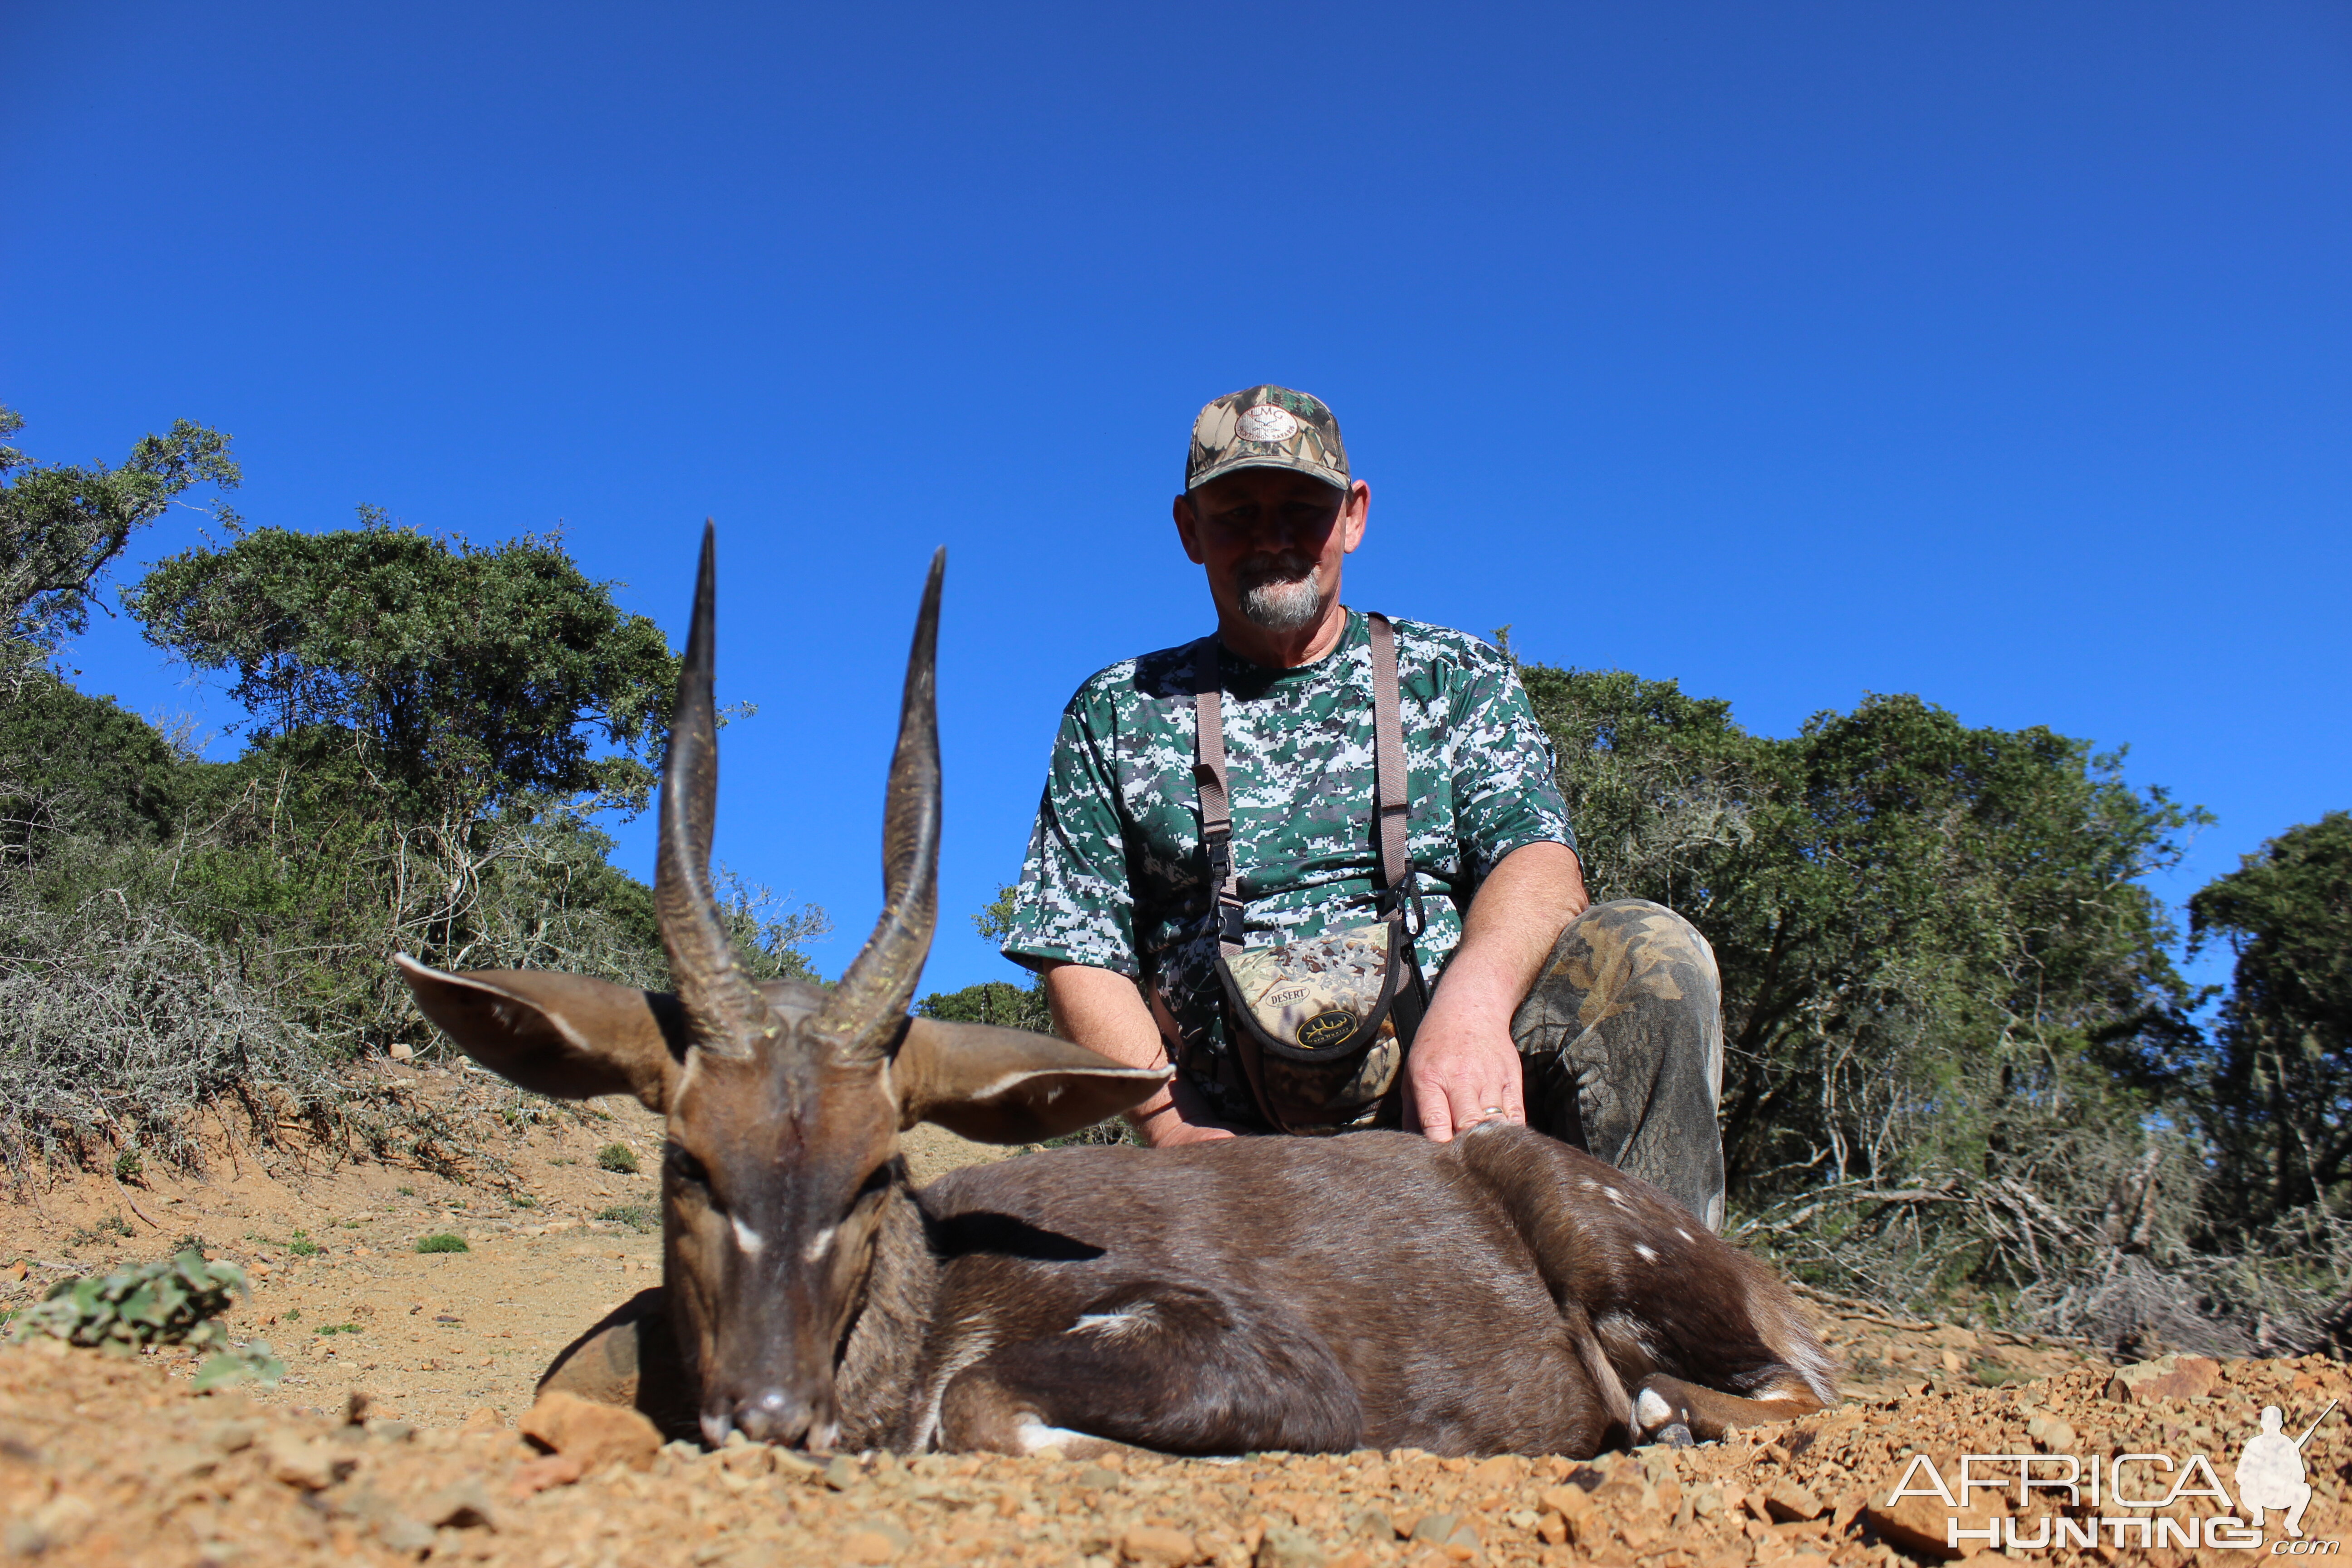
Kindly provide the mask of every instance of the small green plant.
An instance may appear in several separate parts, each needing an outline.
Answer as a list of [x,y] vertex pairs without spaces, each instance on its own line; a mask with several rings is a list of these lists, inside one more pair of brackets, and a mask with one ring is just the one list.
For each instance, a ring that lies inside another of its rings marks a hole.
[[178,1344],[226,1353],[230,1350],[226,1329],[217,1319],[247,1288],[243,1271],[228,1263],[209,1263],[191,1248],[171,1259],[119,1270],[101,1278],[66,1279],[52,1286],[41,1302],[23,1311],[10,1326],[10,1337],[20,1342],[39,1334],[128,1356],[146,1345]]
[[209,1358],[197,1371],[193,1384],[198,1394],[217,1387],[250,1382],[265,1386],[276,1385],[286,1373],[285,1365],[265,1341],[256,1340],[242,1346],[232,1345]]
[[530,1194],[509,1194],[508,1200],[512,1206],[526,1210],[534,1209],[539,1206],[539,1200]]
[[355,1334],[361,1331],[360,1326],[355,1323],[346,1323],[320,1325],[312,1331],[320,1335]]
[[406,1185],[401,1185],[395,1188],[397,1194],[407,1197],[414,1197],[417,1194],[414,1187]]
[[2022,1375],[2018,1369],[1994,1358],[1978,1358],[1969,1367],[1970,1375],[1978,1384],[1988,1388],[1998,1387],[2021,1380]]
[[660,1213],[655,1205],[645,1203],[631,1203],[606,1207],[596,1215],[599,1220],[624,1224],[638,1233],[647,1233],[659,1229],[662,1224]]
[[308,1258],[320,1254],[323,1249],[302,1230],[298,1229],[293,1232],[286,1248],[292,1256]]
[[640,1167],[635,1152],[626,1144],[616,1142],[601,1148],[596,1156],[596,1165],[604,1171],[630,1174],[638,1173]]
[[136,1150],[125,1150],[118,1153],[113,1163],[113,1175],[118,1182],[134,1182],[141,1176],[143,1167],[141,1156]]
[[299,1308],[289,1308],[283,1314],[284,1320],[289,1322],[299,1321],[301,1315]]
[[173,1250],[175,1257],[178,1253],[194,1250],[200,1253],[204,1251],[206,1244],[199,1235],[192,1233],[184,1236],[173,1244]]
[[109,1214],[99,1220],[94,1226],[77,1227],[68,1237],[70,1245],[93,1245],[110,1237],[129,1238],[133,1233],[130,1224],[119,1214]]
[[437,1233],[421,1237],[415,1244],[415,1252],[422,1254],[452,1253],[466,1253],[471,1249],[464,1237],[450,1233]]

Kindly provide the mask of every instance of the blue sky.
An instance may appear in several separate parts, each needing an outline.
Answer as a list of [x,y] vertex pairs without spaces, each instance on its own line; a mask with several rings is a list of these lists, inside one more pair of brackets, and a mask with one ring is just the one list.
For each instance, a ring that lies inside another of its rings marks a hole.
[[[761,704],[726,736],[719,858],[837,919],[820,966],[844,964],[877,907],[880,791],[906,637],[929,550],[950,546],[941,691],[949,795],[941,931],[929,984],[1010,974],[963,919],[1016,871],[1059,706],[1094,668],[1205,630],[1210,608],[1166,519],[1192,412],[1211,395],[1271,379],[1329,400],[1375,501],[1350,602],[1484,632],[1508,622],[1523,658],[1675,678],[1769,734],[1872,692],[1916,691],[1977,724],[2041,724],[2132,751],[2129,773],[2220,816],[2160,892],[2177,901],[2271,834],[2351,803],[2352,574],[2352,13],[2339,5],[698,7],[0,4],[0,390],[38,458],[117,460],[139,434],[184,416],[235,432],[249,521],[310,530],[345,526],[358,502],[481,542],[560,524],[583,564],[677,634],[701,517],[721,525],[721,698]],[[86,687],[221,728],[238,715],[111,622],[72,650]],[[137,539],[129,568],[195,542],[187,514]],[[643,826],[623,829],[625,860],[649,868]]]

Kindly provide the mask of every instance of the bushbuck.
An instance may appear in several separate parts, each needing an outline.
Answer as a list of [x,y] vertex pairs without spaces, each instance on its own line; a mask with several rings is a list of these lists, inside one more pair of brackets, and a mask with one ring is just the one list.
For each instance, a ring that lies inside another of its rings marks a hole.
[[1835,1398],[1829,1361],[1783,1285],[1660,1192],[1538,1131],[1493,1122],[1442,1144],[1400,1131],[1241,1139],[1179,1148],[1069,1147],[958,1170],[916,1191],[898,1150],[901,1132],[924,1120],[982,1142],[1024,1143],[1070,1132],[1143,1100],[1167,1078],[1034,1033],[908,1016],[934,926],[940,803],[933,673],[944,552],[934,557],[913,640],[885,816],[886,905],[872,935],[835,987],[751,982],[741,972],[708,881],[717,767],[712,703],[714,543],[708,528],[660,796],[656,900],[675,994],[544,971],[446,973],[397,959],[424,1012],[477,1060],[525,1089],[571,1098],[629,1091],[667,1121],[662,1169],[667,1327],[702,1436],[807,1447],[1087,1452],[1111,1443],[1184,1454],[1412,1447],[1448,1456],[1507,1451],[1590,1455],[1607,1443],[1698,1436],[1807,1413]]

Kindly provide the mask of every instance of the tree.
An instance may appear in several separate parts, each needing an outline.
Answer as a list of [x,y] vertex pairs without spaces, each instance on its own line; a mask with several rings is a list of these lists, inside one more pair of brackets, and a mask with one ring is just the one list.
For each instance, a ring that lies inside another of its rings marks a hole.
[[2257,1226],[2319,1199],[2336,1200],[2352,1177],[2352,814],[2336,811],[2274,838],[2190,900],[2192,942],[2226,941],[2235,956],[2232,988],[2221,1008],[2211,1090],[2202,1100],[2207,1124],[2221,1153],[2232,1219]]
[[[6,640],[26,649],[53,653],[62,638],[86,629],[91,584],[121,555],[131,533],[161,515],[176,497],[203,483],[233,489],[242,478],[225,435],[181,419],[166,436],[146,435],[119,468],[34,464],[17,448],[0,444],[0,611]],[[0,439],[23,427],[21,416],[0,405]]]
[[[589,824],[598,810],[642,808],[655,779],[647,760],[666,727],[677,665],[656,625],[615,605],[610,585],[586,578],[555,539],[526,535],[488,548],[422,535],[363,507],[359,528],[310,535],[276,528],[239,532],[226,548],[195,548],[159,563],[126,598],[150,640],[202,669],[233,673],[232,693],[252,717],[247,754],[206,777],[207,831],[187,858],[188,917],[272,984],[303,1025],[347,1049],[404,1034],[429,1043],[382,960],[398,949],[451,967],[565,966],[657,985],[665,974],[644,889],[608,866],[609,840]],[[764,898],[745,898],[734,921],[758,973],[805,972],[797,944],[823,925],[820,910],[774,919]]]
[[[1003,981],[985,982],[950,993],[934,992],[921,998],[914,1010],[921,1016],[950,1021],[982,1023],[1051,1035],[1055,1030],[1041,975],[1032,975],[1026,987]],[[1011,931],[1018,884],[1005,884],[988,904],[971,917],[978,936],[993,944]]]
[[[359,529],[311,535],[274,528],[246,533],[226,550],[194,549],[161,563],[127,598],[150,640],[203,670],[235,670],[234,697],[256,717],[254,741],[289,740],[322,726],[386,782],[443,806],[480,813],[533,795],[643,807],[653,778],[641,755],[666,729],[677,663],[653,621],[620,611],[606,584],[585,578],[556,540],[526,535],[486,550],[394,526],[375,509],[362,508]],[[592,731],[620,753],[593,756]]]
[[[1850,714],[1821,713],[1786,741],[1748,735],[1724,704],[1625,673],[1528,668],[1520,673],[1559,753],[1559,773],[1596,898],[1650,897],[1692,918],[1713,944],[1722,971],[1727,1045],[1725,1131],[1733,1205],[1798,1259],[1848,1286],[1916,1299],[1957,1288],[2020,1291],[2049,1277],[2070,1236],[2087,1236],[2147,1149],[2144,1111],[2193,1061],[2162,910],[2136,879],[2178,858],[2177,833],[2199,816],[2124,783],[2120,761],[2048,730],[1975,730],[1914,697],[1873,697]],[[2188,1166],[2183,1150],[2167,1145],[2168,1170]],[[2168,1210],[2176,1238],[2189,1221]]]

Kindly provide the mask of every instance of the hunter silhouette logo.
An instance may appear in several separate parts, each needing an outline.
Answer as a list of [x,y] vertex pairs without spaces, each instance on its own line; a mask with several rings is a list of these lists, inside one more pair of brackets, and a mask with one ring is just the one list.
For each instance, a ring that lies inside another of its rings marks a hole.
[[[2340,1542],[2305,1539],[2301,1525],[2314,1491],[2305,1476],[2304,1447],[2338,1404],[2331,1402],[2297,1437],[2287,1435],[2282,1408],[2267,1405],[2260,1411],[2259,1430],[2245,1441],[2234,1472],[2235,1502],[2207,1456],[2138,1452],[2113,1457],[2018,1453],[1962,1455],[1952,1486],[1927,1454],[1915,1454],[1885,1501],[1890,1509],[1905,1497],[1936,1498],[1955,1511],[1945,1520],[1945,1547],[1955,1552],[1971,1541],[2014,1554],[2100,1547],[2263,1552],[2274,1555],[2336,1555]],[[1979,1489],[2007,1494],[2017,1513],[1963,1514]],[[2020,1520],[2037,1490],[2069,1511],[2058,1514]],[[2157,1516],[2191,1500],[2209,1500],[2199,1513],[2184,1518]],[[2266,1514],[2282,1513],[2283,1537],[2266,1543],[2263,1528]]]
[[2302,1539],[2301,1519],[2313,1493],[2305,1477],[2302,1449],[2326,1417],[2337,1407],[2333,1401],[2298,1438],[2289,1439],[2283,1431],[2283,1412],[2279,1406],[2265,1406],[2260,1414],[2261,1432],[2247,1443],[2235,1471],[2240,1503],[2252,1527],[2261,1529],[2266,1510],[2285,1510],[2284,1527],[2290,1538]]

